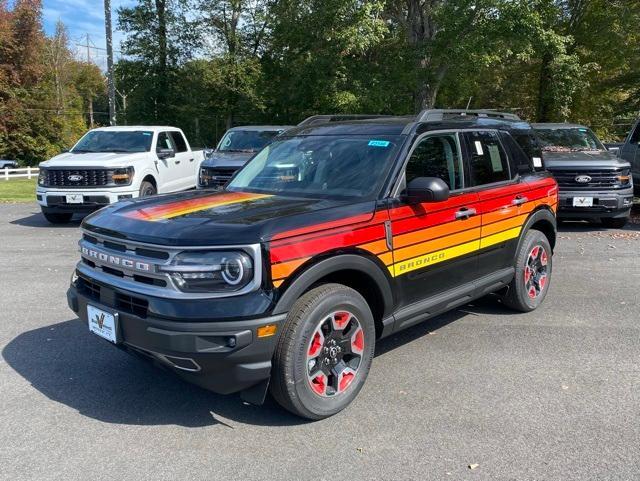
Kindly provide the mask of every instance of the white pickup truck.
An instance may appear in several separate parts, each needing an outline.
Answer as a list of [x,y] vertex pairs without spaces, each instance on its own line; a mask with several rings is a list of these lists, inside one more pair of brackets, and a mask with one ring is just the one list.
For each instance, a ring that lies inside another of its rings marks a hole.
[[40,164],[40,169],[36,197],[44,215],[49,222],[57,224],[69,222],[74,213],[87,213],[121,200],[189,189],[195,187],[198,170],[204,156],[202,151],[192,151],[188,142],[181,130],[173,127],[151,126],[100,127],[88,132],[68,151]]

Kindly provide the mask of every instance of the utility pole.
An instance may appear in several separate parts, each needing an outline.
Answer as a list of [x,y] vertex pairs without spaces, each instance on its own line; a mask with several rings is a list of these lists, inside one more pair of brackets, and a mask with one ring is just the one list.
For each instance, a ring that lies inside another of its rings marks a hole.
[[109,122],[112,126],[116,125],[115,94],[115,89],[113,65],[112,29],[111,14],[111,0],[104,0],[105,22],[107,57],[107,69],[108,91],[109,115]]
[[[93,97],[92,93],[89,94],[88,103],[89,114],[90,128],[93,129],[94,127],[94,122],[93,101]],[[89,34],[86,32],[86,45],[87,65],[91,64],[90,38]]]

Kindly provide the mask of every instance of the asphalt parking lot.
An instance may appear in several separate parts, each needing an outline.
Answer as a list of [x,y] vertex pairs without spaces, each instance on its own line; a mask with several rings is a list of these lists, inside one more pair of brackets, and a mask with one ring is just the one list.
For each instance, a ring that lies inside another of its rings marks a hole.
[[486,299],[379,342],[371,374],[361,394],[349,409],[330,419],[310,424],[288,414],[271,402],[261,408],[243,404],[237,396],[219,396],[190,385],[116,349],[90,333],[66,306],[65,291],[77,256],[78,222],[67,227],[52,227],[45,222],[35,204],[0,205],[0,479],[40,479],[375,480],[632,480],[640,476],[640,223],[631,224],[623,230],[605,230],[596,225],[574,223],[561,227],[550,293],[543,307],[531,314],[515,314]]

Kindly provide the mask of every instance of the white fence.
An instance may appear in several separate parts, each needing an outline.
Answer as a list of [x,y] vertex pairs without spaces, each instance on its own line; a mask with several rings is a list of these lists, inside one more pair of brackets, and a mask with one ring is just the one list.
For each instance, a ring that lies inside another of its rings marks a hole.
[[0,179],[5,180],[9,180],[17,178],[26,178],[30,179],[38,176],[39,170],[37,167],[29,167],[25,168],[8,168],[0,169]]

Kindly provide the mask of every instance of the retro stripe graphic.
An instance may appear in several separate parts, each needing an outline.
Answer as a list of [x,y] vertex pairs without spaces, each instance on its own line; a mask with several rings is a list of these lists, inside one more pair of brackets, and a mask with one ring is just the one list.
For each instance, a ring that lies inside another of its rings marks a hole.
[[124,214],[124,216],[138,220],[157,221],[168,219],[188,214],[199,211],[235,204],[252,201],[264,198],[271,197],[271,195],[244,193],[240,192],[228,192],[230,193],[217,194],[191,199],[177,201],[161,205],[138,209]]
[[[389,211],[377,212],[375,216],[363,215],[277,234],[270,244],[271,274],[274,286],[279,287],[286,279],[315,255],[340,247],[355,247],[369,252],[377,257],[387,268],[391,276],[396,277],[424,267],[453,259],[519,237],[523,225],[531,212],[541,205],[546,205],[555,211],[557,204],[557,187],[553,179],[545,179],[532,185],[528,191],[520,184],[516,190],[512,185],[476,194],[457,195],[438,205],[438,210],[425,212],[417,215],[415,207],[403,206]],[[477,211],[477,215],[464,220],[455,220],[455,212],[462,206],[473,206]],[[389,251],[385,238],[384,223],[387,219],[392,221],[394,252]],[[519,193],[526,196],[526,202],[517,206],[509,204],[515,195]]]

